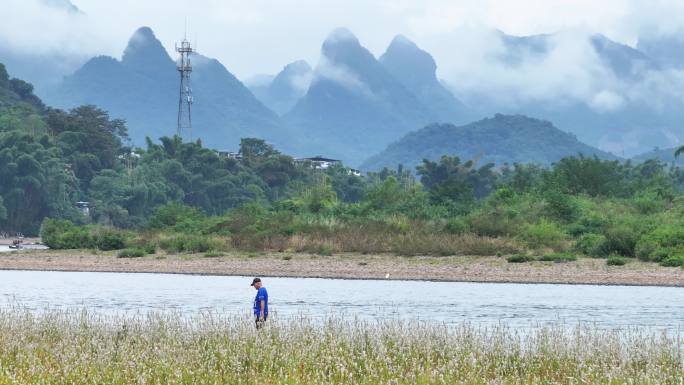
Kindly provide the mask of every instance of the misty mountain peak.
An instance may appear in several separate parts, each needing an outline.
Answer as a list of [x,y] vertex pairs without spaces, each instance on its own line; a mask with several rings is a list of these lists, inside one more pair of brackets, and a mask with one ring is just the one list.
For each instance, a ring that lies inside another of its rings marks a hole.
[[397,35],[392,41],[386,51],[379,59],[382,64],[396,76],[405,77],[436,78],[436,71],[437,67],[434,59],[429,53],[421,49],[412,41],[402,35]]
[[304,60],[298,60],[288,64],[283,68],[283,73],[291,74],[295,74],[308,73],[312,71],[312,69],[308,62]]
[[398,35],[392,41],[384,54],[380,57],[379,61],[385,69],[415,95],[426,106],[432,110],[432,115],[442,121],[457,122],[465,122],[466,110],[465,106],[448,91],[439,81],[436,74],[437,66],[435,60],[429,53],[418,47],[415,43],[404,36]]
[[146,69],[157,68],[173,64],[172,60],[160,41],[156,37],[151,28],[147,27],[141,27],[133,33],[123,54],[122,63],[127,66],[138,66],[142,69]]
[[[345,28],[337,28],[331,32],[323,43],[322,50],[323,55],[332,60],[335,61],[339,58],[347,57],[350,55],[357,54],[363,51],[367,51],[361,45],[358,39],[352,32]],[[368,51],[368,55],[372,55]]]
[[275,76],[253,80],[249,87],[253,94],[263,103],[268,107],[280,115],[282,115],[291,110],[300,98],[305,95],[310,85],[313,78],[313,71],[310,65],[304,60],[299,60],[288,64]]
[[399,34],[394,37],[389,47],[391,48],[393,47],[398,48],[403,46],[410,47],[414,49],[419,49],[415,43],[411,40],[405,36],[401,34]]
[[56,9],[60,9],[65,11],[69,13],[80,13],[80,10],[69,0],[41,0],[41,3],[45,5]]
[[342,27],[335,29],[329,34],[324,43],[324,44],[328,43],[330,44],[343,43],[350,42],[358,44],[359,42],[357,38],[349,29]]

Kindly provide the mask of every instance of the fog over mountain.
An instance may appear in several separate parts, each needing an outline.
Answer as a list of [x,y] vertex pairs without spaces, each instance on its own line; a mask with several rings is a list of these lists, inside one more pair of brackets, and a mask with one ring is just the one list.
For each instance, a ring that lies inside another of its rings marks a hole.
[[286,65],[276,76],[269,76],[253,79],[252,82],[247,84],[256,97],[272,110],[281,115],[289,111],[298,101],[302,97],[306,94],[313,76],[313,71],[310,65],[306,61],[300,60]]
[[497,113],[521,113],[553,121],[557,126],[577,134],[581,140],[620,155],[632,155],[657,146],[676,145],[684,133],[679,123],[684,99],[678,85],[684,86],[684,79],[676,69],[665,67],[657,60],[629,46],[615,42],[602,35],[573,33],[567,31],[562,33],[517,37],[498,32],[489,36],[496,42],[489,45],[497,48],[469,56],[476,63],[482,63],[476,71],[468,71],[475,66],[459,69],[461,81],[451,85],[451,90],[481,115]]
[[[44,47],[15,40],[19,31],[14,30],[11,35],[0,32],[0,62],[4,64],[9,72],[20,78],[32,82],[40,95],[47,89],[56,85],[61,81],[62,77],[73,72],[88,59],[88,55],[71,45]],[[29,3],[26,11],[35,13],[39,10],[44,10],[45,18],[50,18],[76,21],[84,17],[81,11],[72,3],[68,0],[39,0],[31,8]],[[5,14],[5,20],[3,24],[9,29],[13,21],[7,20],[9,16]],[[33,26],[43,26],[40,22]]]
[[355,165],[402,134],[433,121],[438,121],[439,117],[384,67],[359,41],[348,29],[340,28],[330,34],[322,46],[320,59],[314,71],[312,82],[306,94],[284,118],[285,122],[300,133],[302,147],[344,160]]

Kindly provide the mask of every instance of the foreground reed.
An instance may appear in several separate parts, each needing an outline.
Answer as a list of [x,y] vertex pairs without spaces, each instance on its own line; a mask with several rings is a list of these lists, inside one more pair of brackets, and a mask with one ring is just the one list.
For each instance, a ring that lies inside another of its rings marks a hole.
[[506,328],[480,328],[467,325],[452,327],[398,321],[373,323],[338,319],[316,320],[304,317],[286,320],[269,320],[269,326],[257,333],[250,319],[206,314],[192,318],[163,314],[136,317],[108,317],[72,312],[49,312],[38,314],[12,309],[0,311],[0,384],[459,384],[683,384],[684,341],[681,336],[660,334],[637,330],[609,331],[588,327],[567,328],[559,326],[540,328],[521,334]]

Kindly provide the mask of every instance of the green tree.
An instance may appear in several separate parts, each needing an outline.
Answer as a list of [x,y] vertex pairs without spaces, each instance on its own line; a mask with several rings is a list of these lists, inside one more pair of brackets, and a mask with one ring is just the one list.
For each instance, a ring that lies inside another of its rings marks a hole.
[[42,219],[47,216],[74,218],[79,217],[73,205],[79,192],[77,182],[69,172],[60,156],[59,151],[53,147],[44,147],[40,140],[36,140],[32,136],[15,131],[0,133],[0,196],[3,200],[6,213],[4,219],[0,221],[0,230],[12,232],[16,231],[32,235],[37,234]]
[[280,154],[272,145],[266,143],[265,140],[256,138],[242,138],[240,142],[240,146],[239,153],[244,159],[248,160],[252,160],[256,158],[264,158]]
[[483,198],[489,194],[494,187],[496,176],[492,171],[493,165],[488,164],[478,169],[472,160],[462,164],[458,157],[443,156],[438,163],[425,158],[422,164],[417,167],[417,172],[420,176],[422,185],[428,190],[432,203],[452,205],[462,210],[472,206],[476,200]]
[[4,203],[2,198],[0,195],[0,221],[5,220],[7,217],[7,211],[4,205]]
[[90,182],[97,173],[104,169],[110,169],[116,166],[118,156],[123,152],[122,141],[128,140],[127,131],[124,120],[118,119],[110,119],[108,113],[94,106],[89,105],[76,108],[68,112],[55,109],[47,109],[47,124],[56,137],[56,144],[61,150],[75,175],[79,180],[83,189],[87,190]]
[[544,181],[547,188],[558,188],[562,193],[575,194],[586,194],[592,196],[625,196],[629,194],[629,189],[627,175],[625,171],[628,166],[624,166],[617,161],[602,160],[596,157],[568,157],[561,159],[553,168],[544,174]]

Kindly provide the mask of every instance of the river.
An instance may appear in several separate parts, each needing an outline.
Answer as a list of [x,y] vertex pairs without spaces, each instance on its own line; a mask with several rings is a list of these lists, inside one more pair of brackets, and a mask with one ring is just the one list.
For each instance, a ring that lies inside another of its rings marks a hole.
[[[372,319],[412,319],[451,324],[467,322],[485,325],[503,324],[513,328],[523,328],[559,322],[574,326],[579,322],[609,328],[638,326],[674,331],[684,326],[684,288],[671,287],[605,286],[577,285],[465,283],[412,281],[352,280],[300,278],[263,278],[269,292],[271,311],[279,317],[306,314],[312,316],[334,315]],[[150,311],[178,311],[185,315],[192,315],[205,311],[220,312],[224,314],[246,314],[256,291],[250,287],[251,277],[231,277],[167,274],[0,271],[0,306],[21,306],[38,312],[50,308],[87,309],[91,311],[118,314],[139,314]]]
[[[49,248],[47,246],[41,245],[29,244],[31,245],[22,245],[22,249],[41,250],[45,250]],[[9,247],[9,245],[0,245],[0,253],[3,252],[12,252],[16,251],[16,250]]]

